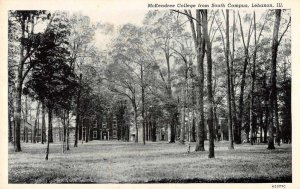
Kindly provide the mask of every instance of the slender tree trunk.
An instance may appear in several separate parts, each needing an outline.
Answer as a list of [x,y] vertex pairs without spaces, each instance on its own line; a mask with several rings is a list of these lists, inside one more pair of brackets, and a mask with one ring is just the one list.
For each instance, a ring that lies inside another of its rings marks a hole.
[[226,44],[225,53],[227,72],[227,95],[228,113],[228,130],[229,144],[228,149],[234,149],[233,140],[232,122],[231,102],[231,86],[230,88],[231,80],[230,66],[229,61],[229,46],[230,48],[229,39],[229,10],[226,10]]
[[42,121],[41,136],[41,142],[43,145],[46,140],[46,135],[45,131],[46,133],[45,129],[46,131],[45,118],[45,106],[43,102],[42,103]]
[[[183,97],[183,101],[182,114],[182,118],[180,132],[180,143],[182,143],[183,145],[185,138],[185,132],[186,128],[185,121],[186,117],[185,116],[186,112],[187,100],[188,84],[188,65],[186,64],[188,64],[185,60],[185,76],[184,74],[185,78],[184,82]],[[189,137],[189,132],[188,135]]]
[[26,127],[24,134],[25,138],[25,142],[28,143],[28,133],[29,127],[27,127],[25,126],[28,120],[27,121],[28,115],[28,99],[26,95],[25,97],[25,109],[24,124],[24,129]]
[[[176,133],[175,122],[172,120],[174,120],[175,112],[175,107],[173,107],[173,104],[170,104],[171,107],[169,109],[169,127],[170,135],[169,142],[171,143],[175,143]],[[171,74],[170,59],[170,55],[168,50],[167,52],[166,50],[165,55],[167,66],[167,94],[169,98],[170,101],[172,101],[172,95],[171,80]],[[172,103],[174,102],[170,102]]]
[[66,146],[67,148],[66,149],[67,151],[70,150],[69,143],[69,120],[70,122],[69,115],[69,110],[67,110],[67,116],[66,114],[67,118],[67,122],[66,135],[67,133],[66,140]]
[[251,34],[251,30],[252,22],[251,22],[248,33],[248,38],[247,43],[245,42],[244,35],[243,31],[241,17],[240,19],[240,14],[238,14],[240,23],[240,29],[242,37],[244,48],[244,64],[242,74],[242,76],[240,88],[239,107],[238,123],[237,128],[238,131],[237,136],[236,143],[241,143],[241,130],[243,122],[244,104],[244,91],[246,78],[246,74],[247,68],[249,61],[249,45]]
[[[85,131],[85,142],[88,143],[89,141],[89,125],[90,123],[88,118],[87,117],[85,124],[86,122]],[[108,134],[108,139],[109,137],[109,132]]]
[[[185,127],[185,94],[183,94],[183,104],[181,108],[181,117],[180,132],[180,141],[178,141],[182,144],[184,144],[185,140],[185,129],[184,131]],[[184,91],[183,93],[185,93]]]
[[81,143],[83,144],[84,139],[84,135],[83,128],[84,130],[83,124],[84,126],[84,120],[82,116],[81,123]]
[[213,110],[214,116],[213,114],[214,120],[214,127],[215,131],[214,129],[215,133],[214,131],[215,136],[215,140],[218,141],[219,141],[219,137],[218,139],[219,133],[218,128],[219,122],[218,124],[217,109],[215,105],[214,106],[214,112]]
[[8,139],[9,143],[13,142],[13,135],[12,137],[13,131],[11,118],[11,114],[8,114],[9,128],[9,135]]
[[278,146],[280,146],[281,140],[281,129],[279,123],[278,109],[277,94],[277,90],[276,88],[276,93],[274,97],[274,111],[276,130],[276,141]]
[[66,140],[66,117],[65,113],[66,115],[65,110],[61,111],[63,112],[63,154],[65,152]]
[[[48,136],[50,144],[51,143],[53,143],[53,129],[52,124],[47,126],[49,127],[49,135],[50,136]],[[51,116],[52,118],[52,115]]]
[[[27,141],[26,140],[26,128],[24,125],[23,131],[23,142]],[[25,125],[25,121],[23,119],[23,122],[24,124]]]
[[37,110],[36,115],[36,124],[34,130],[34,143],[39,142],[37,140],[37,136],[39,132],[39,120],[40,110],[40,106],[41,102],[38,102],[37,108],[36,112]]
[[181,118],[182,116],[181,120],[180,135],[180,141],[178,141],[182,144],[184,144],[185,140],[184,142],[185,134],[184,130],[185,126],[185,107],[182,107],[181,112]]
[[32,141],[34,143],[36,143],[36,139],[37,125],[37,120],[36,118],[34,125],[33,131],[32,134],[33,132]]
[[232,116],[233,134],[235,143],[240,143],[241,141],[239,134],[239,129],[237,121],[236,104],[235,98],[234,77],[234,71],[233,66],[234,68],[235,43],[235,31],[236,27],[235,16],[235,11],[233,11],[233,23],[232,40],[232,44],[231,61],[230,69],[231,75],[230,81],[231,93],[232,111]]
[[[197,34],[197,40],[196,47],[198,74],[199,78],[198,79],[198,93],[197,104],[199,115],[197,125],[196,144],[195,151],[203,151],[205,150],[204,145],[205,132],[204,131],[204,107],[203,103],[204,75],[204,71],[203,66],[205,51],[205,41],[201,35],[201,27],[199,23],[198,22],[196,26]],[[200,21],[201,20],[200,11],[201,10],[196,10],[196,19]]]
[[143,76],[144,78],[143,71],[143,64],[142,62],[140,67],[141,77],[141,81],[142,97],[142,126],[143,132],[142,130],[143,134],[143,144],[145,145],[146,136],[145,125],[145,93],[144,80]]
[[195,111],[196,110],[192,109],[192,121],[191,125],[192,123],[191,130],[191,142],[195,142],[196,140],[196,136],[194,135],[196,135],[195,120]]
[[79,131],[78,133],[80,121],[80,106],[81,90],[81,85],[82,77],[82,73],[80,73],[79,82],[79,87],[80,85],[77,97],[77,101],[76,114],[76,119],[75,130],[75,134],[74,147],[77,147],[78,145],[78,139]]
[[135,128],[136,134],[135,139],[135,143],[138,143],[138,131],[137,116],[137,108],[135,102],[131,102],[133,103],[134,113]]
[[195,151],[204,151],[204,121],[203,100],[204,77],[203,64],[205,52],[205,40],[203,40],[203,38],[201,34],[201,25],[199,24],[203,21],[201,21],[200,10],[196,10],[196,20],[199,22],[196,22],[196,30],[194,24],[194,23],[191,12],[186,10],[185,12],[190,23],[191,30],[194,43],[197,61],[197,68],[198,74],[197,78],[196,97],[196,107],[197,115],[195,120],[196,130],[196,144]]
[[[16,102],[14,114],[16,134],[15,143],[16,143],[15,148],[15,152],[19,152],[23,150],[21,150],[20,136],[21,114],[21,102],[22,92],[23,76],[24,58],[24,47],[21,43],[20,52],[20,57],[18,66],[16,88]],[[25,23],[23,20],[21,23],[22,38],[26,37],[25,36]]]
[[49,146],[50,142],[49,138],[50,140],[49,136],[51,135],[51,131],[50,128],[52,128],[52,108],[48,108],[48,133],[47,144],[46,155],[45,160],[48,160],[49,152]]
[[253,117],[254,111],[254,95],[255,83],[255,79],[256,61],[257,47],[256,30],[256,19],[255,10],[253,15],[254,25],[254,47],[253,58],[252,75],[251,87],[250,98],[250,132],[250,142],[252,146],[253,144],[253,129],[254,121]]
[[207,51],[207,80],[208,100],[208,122],[209,142],[209,153],[208,157],[210,158],[214,158],[215,157],[214,152],[214,141],[213,122],[213,101],[212,82],[212,63],[211,46],[210,37],[209,39],[207,24],[208,26],[207,14],[207,10],[203,10],[203,31],[206,43]]
[[261,115],[260,120],[260,143],[264,142],[263,141],[263,119],[262,121],[263,117]]
[[[272,49],[271,69],[271,86],[270,103],[271,111],[274,112],[275,121],[275,125],[279,134],[278,114],[277,101],[277,92],[276,81],[277,83],[276,75],[277,55],[279,43],[278,38],[281,16],[281,9],[276,9],[275,12],[275,20],[273,32]],[[273,137],[274,132],[273,129],[274,125],[274,121],[272,121],[272,123],[269,128],[269,134],[268,149],[275,149],[274,142],[274,135]]]

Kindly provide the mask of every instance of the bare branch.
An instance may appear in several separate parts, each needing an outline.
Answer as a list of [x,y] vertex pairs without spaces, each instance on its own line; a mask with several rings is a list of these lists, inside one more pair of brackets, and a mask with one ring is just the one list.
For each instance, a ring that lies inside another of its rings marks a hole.
[[182,12],[178,10],[170,10],[184,15],[185,15],[191,19],[196,21],[200,26],[201,24],[201,22],[195,18],[191,16],[192,15],[185,13],[187,12]]
[[286,27],[286,28],[282,34],[278,42],[279,45],[284,35],[287,31],[290,25],[291,21],[291,17],[290,16],[289,21]]

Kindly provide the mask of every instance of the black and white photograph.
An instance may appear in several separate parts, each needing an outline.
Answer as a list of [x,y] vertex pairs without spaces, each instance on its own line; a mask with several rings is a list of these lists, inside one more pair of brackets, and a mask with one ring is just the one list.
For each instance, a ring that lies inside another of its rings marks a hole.
[[145,1],[137,6],[125,7],[125,1],[120,4],[115,1],[98,1],[93,9],[56,7],[6,9],[7,26],[3,28],[7,35],[6,51],[0,50],[8,58],[3,61],[5,76],[5,90],[0,90],[6,99],[5,112],[0,114],[5,120],[1,126],[6,131],[5,142],[7,157],[7,184],[154,184],[221,183],[268,184],[266,188],[292,188],[296,179],[294,159],[297,148],[293,148],[295,126],[292,117],[300,115],[292,111],[292,82],[295,72],[293,67],[292,32],[297,33],[292,27],[295,23],[293,8],[278,2],[259,3],[255,2],[240,3],[195,1],[191,2]]

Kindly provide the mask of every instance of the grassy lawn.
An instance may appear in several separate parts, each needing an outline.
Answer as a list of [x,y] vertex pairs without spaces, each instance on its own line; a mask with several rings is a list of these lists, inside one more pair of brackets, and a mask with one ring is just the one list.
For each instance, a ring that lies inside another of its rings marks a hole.
[[[9,146],[9,183],[134,183],[157,182],[251,182],[291,182],[292,176],[292,160],[291,145],[285,144],[273,150],[266,150],[267,145],[256,145],[252,146],[248,144],[236,145],[234,150],[231,151],[227,150],[227,143],[216,143],[215,152],[216,159],[208,159],[208,152],[193,152],[195,143],[191,144],[192,153],[187,153],[186,146],[177,143],[173,144],[169,144],[165,142],[149,142],[145,145],[126,142],[110,141],[92,141],[92,142],[81,144],[76,148],[71,147],[70,151],[63,154],[61,144],[50,144],[50,152],[48,161],[44,161],[46,145],[38,144],[23,143],[22,148],[23,152],[15,153],[13,150],[13,146]],[[206,150],[209,149],[206,142]]]

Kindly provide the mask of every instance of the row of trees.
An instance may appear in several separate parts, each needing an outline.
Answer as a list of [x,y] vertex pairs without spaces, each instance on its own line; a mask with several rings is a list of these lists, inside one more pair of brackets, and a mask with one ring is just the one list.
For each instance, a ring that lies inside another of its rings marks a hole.
[[[222,111],[226,112],[221,116],[226,116],[228,121],[229,149],[234,149],[234,142],[238,144],[242,142],[242,130],[246,133],[246,141],[253,144],[260,129],[260,141],[268,141],[268,149],[274,149],[274,126],[276,130],[276,138],[278,145],[283,137],[290,138],[290,133],[286,136],[282,135],[283,130],[290,132],[290,110],[282,113],[278,108],[279,103],[283,109],[290,107],[290,101],[278,101],[277,96],[283,95],[282,90],[279,94],[276,88],[284,88],[287,76],[290,83],[290,73],[287,68],[290,56],[290,37],[284,37],[289,35],[290,19],[289,12],[285,11],[282,18],[282,10],[269,10],[258,13],[260,17],[258,22],[256,11],[243,13],[232,11],[217,11],[197,10],[194,15],[190,10],[182,11],[173,10],[164,12],[160,11],[149,12],[145,17],[144,26],[139,27],[128,24],[123,26],[111,47],[113,56],[107,77],[111,77],[109,85],[113,87],[113,91],[130,99],[134,108],[135,116],[138,109],[136,105],[137,88],[139,88],[141,101],[140,108],[142,120],[146,119],[144,113],[153,103],[147,104],[147,98],[152,103],[156,98],[161,104],[160,109],[166,110],[164,116],[170,132],[170,142],[175,142],[176,134],[176,126],[182,143],[185,141],[187,127],[185,121],[186,111],[195,113],[195,121],[197,126],[196,139],[196,151],[204,151],[205,127],[207,122],[210,142],[209,157],[215,157],[213,148],[217,123],[213,123]],[[279,111],[287,117],[281,119],[282,123],[279,127]],[[185,22],[189,22],[190,33],[187,29]],[[278,80],[283,83],[279,86],[275,84]],[[282,42],[282,49],[277,49]],[[282,26],[280,31],[279,27],[280,21]],[[192,66],[195,60],[197,66]],[[227,103],[223,100],[226,95]],[[278,55],[281,61],[276,60]],[[286,78],[282,82],[281,77]],[[232,21],[231,26],[228,20]],[[251,83],[247,87],[246,83]]]
[[[20,138],[20,126],[22,107],[22,96],[32,98],[38,101],[37,110],[42,106],[42,118],[48,111],[48,145],[51,140],[51,123],[53,111],[64,123],[66,136],[70,118],[76,116],[75,139],[74,147],[77,147],[80,124],[85,120],[98,120],[108,112],[115,111],[126,126],[122,132],[122,139],[126,138],[124,133],[132,121],[136,133],[135,142],[138,142],[138,135],[142,135],[143,143],[148,139],[154,139],[156,131],[162,127],[167,129],[169,142],[173,143],[178,139],[181,144],[187,141],[196,141],[196,151],[204,151],[204,141],[208,131],[209,145],[209,158],[214,157],[214,141],[220,134],[218,121],[220,117],[227,118],[228,129],[229,149],[234,149],[234,142],[238,144],[242,142],[242,133],[246,133],[244,139],[252,144],[256,141],[257,133],[260,133],[260,141],[269,141],[268,148],[274,149],[274,125],[278,146],[282,138],[285,141],[291,140],[291,129],[290,88],[291,83],[290,68],[290,11],[268,10],[248,12],[239,12],[232,10],[198,10],[194,13],[190,10],[168,10],[164,11],[149,11],[145,16],[142,27],[128,23],[115,30],[111,24],[91,23],[88,17],[64,12],[32,11],[11,11],[9,19],[9,91],[9,119],[14,116],[16,151],[21,151]],[[107,46],[105,51],[100,51],[94,44],[96,31],[111,37],[111,41]],[[46,128],[44,117],[41,128]],[[139,122],[141,122],[142,133],[139,133]],[[118,110],[112,110],[119,103]],[[38,110],[35,117],[39,117]]]

